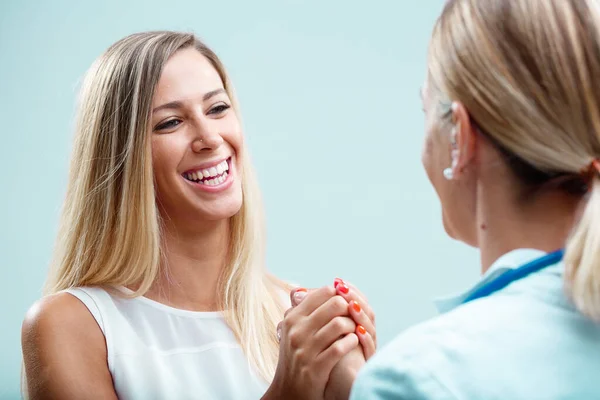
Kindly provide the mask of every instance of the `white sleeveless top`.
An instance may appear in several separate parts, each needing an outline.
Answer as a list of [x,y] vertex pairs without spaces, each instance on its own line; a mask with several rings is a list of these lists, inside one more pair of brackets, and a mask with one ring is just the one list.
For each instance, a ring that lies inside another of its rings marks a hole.
[[[145,297],[125,298],[100,288],[85,287],[65,290],[85,304],[97,322],[106,339],[108,367],[112,376],[114,387],[119,399],[126,400],[177,399],[245,399],[254,400],[261,399],[269,384],[259,377],[245,356],[232,331],[228,326],[220,312],[196,312],[173,308]],[[131,293],[128,289],[121,290]]]

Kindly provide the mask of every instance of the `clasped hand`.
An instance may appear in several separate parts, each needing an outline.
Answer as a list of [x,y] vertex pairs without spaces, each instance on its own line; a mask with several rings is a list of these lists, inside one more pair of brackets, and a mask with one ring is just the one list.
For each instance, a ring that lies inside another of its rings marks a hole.
[[337,278],[333,285],[311,290],[300,288],[293,290],[290,294],[292,306],[285,314],[283,321],[277,326],[277,333],[280,340],[280,351],[278,367],[273,382],[265,398],[306,399],[347,399],[350,393],[350,388],[359,369],[376,352],[376,335],[374,314],[365,297],[356,287]]

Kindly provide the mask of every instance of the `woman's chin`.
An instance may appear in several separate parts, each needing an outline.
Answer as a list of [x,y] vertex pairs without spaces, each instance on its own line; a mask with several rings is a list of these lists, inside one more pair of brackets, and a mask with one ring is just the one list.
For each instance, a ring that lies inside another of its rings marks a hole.
[[230,219],[239,213],[241,209],[242,203],[232,199],[228,201],[224,199],[222,201],[217,203],[212,206],[204,204],[198,207],[194,213],[191,213],[197,217],[195,218],[189,218],[194,220],[217,221]]
[[233,217],[239,213],[239,208],[237,211],[223,212],[209,214],[205,215],[207,216],[203,219],[207,221],[212,221],[214,222],[224,220],[228,220]]
[[444,215],[442,216],[444,229],[446,233],[450,238],[454,240],[459,241],[472,247],[478,247],[476,234],[472,233],[475,232],[468,229],[472,226],[468,223],[463,223],[458,226],[464,229],[460,230],[455,228],[455,224],[451,223],[447,217]]
[[442,210],[442,220],[444,229],[446,233],[451,239],[458,240],[455,230],[449,220],[445,213]]
[[231,218],[240,212],[243,202],[242,189],[234,184],[225,191],[218,193],[209,193],[198,195],[198,193],[191,194],[185,190],[184,193],[187,198],[183,203],[188,203],[185,205],[181,204],[186,210],[185,214],[188,219],[197,223],[202,220],[207,221],[217,221]]

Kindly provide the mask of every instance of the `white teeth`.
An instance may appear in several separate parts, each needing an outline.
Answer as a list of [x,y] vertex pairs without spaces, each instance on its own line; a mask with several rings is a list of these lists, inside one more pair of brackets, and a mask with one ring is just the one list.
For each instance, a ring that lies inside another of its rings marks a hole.
[[210,186],[214,186],[222,184],[227,178],[226,176],[222,176],[212,179],[203,181],[203,183]]
[[[200,177],[199,179],[201,179],[196,183],[198,183],[210,186],[214,186],[219,185],[226,181],[228,177],[228,173],[224,172],[221,176],[216,177],[212,179],[205,179],[203,182]],[[186,178],[192,180],[196,181],[198,176],[196,173],[188,173],[187,175],[186,173]]]
[[[190,180],[196,181],[200,181],[200,183],[210,185],[215,185],[223,183],[228,177],[229,166],[226,160],[216,166],[206,169],[188,173],[185,174],[185,177]],[[211,178],[213,179],[206,179]]]

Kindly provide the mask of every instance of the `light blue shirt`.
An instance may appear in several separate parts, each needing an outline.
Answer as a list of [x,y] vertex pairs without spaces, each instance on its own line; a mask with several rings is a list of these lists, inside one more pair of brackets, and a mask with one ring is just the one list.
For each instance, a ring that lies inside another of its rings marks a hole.
[[519,400],[600,399],[600,327],[577,312],[565,296],[562,263],[545,268],[511,284],[490,296],[462,304],[463,300],[472,292],[508,269],[513,269],[545,254],[539,250],[519,249],[505,255],[495,262],[474,287],[459,296],[438,301],[437,305],[442,315],[406,331],[378,352],[359,373],[352,390],[351,400],[486,399]]

